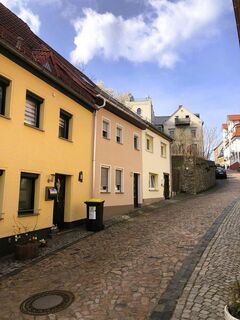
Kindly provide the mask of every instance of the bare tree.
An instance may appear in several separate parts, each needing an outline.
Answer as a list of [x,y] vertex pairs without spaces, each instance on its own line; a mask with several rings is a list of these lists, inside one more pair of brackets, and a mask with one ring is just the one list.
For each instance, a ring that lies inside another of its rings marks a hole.
[[96,83],[100,89],[101,89],[111,96],[113,97],[122,103],[125,104],[126,101],[130,101],[132,96],[131,93],[121,93],[111,88],[106,87],[103,81],[102,82],[101,80]]
[[204,127],[203,132],[204,153],[204,158],[209,159],[212,157],[213,151],[216,146],[220,143],[221,139],[220,133],[218,129],[215,127]]

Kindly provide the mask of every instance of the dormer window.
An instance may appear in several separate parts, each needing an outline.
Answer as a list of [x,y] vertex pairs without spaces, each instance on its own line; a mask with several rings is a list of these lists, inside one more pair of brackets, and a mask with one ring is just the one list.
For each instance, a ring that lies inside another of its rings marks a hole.
[[141,116],[142,114],[142,109],[141,108],[137,108],[137,115]]

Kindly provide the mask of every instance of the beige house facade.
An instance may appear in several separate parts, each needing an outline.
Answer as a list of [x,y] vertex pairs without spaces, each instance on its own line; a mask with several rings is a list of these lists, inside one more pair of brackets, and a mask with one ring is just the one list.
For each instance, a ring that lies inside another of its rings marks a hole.
[[170,136],[174,141],[172,145],[171,150],[172,155],[194,155],[202,157],[203,155],[203,122],[200,118],[199,114],[195,114],[190,111],[184,106],[180,105],[176,112],[175,112],[162,123],[163,127],[164,133]]
[[97,111],[95,115],[95,132],[96,140],[94,153],[93,170],[93,197],[100,198],[105,200],[104,207],[104,219],[130,211],[134,208],[141,206],[142,200],[142,130],[146,128],[144,122],[134,114],[130,112],[126,107],[117,106],[113,103]]
[[143,146],[142,148],[143,170],[143,204],[147,204],[159,201],[164,198],[168,199],[171,195],[171,152],[170,147],[171,143],[171,139],[162,133],[158,130],[151,124],[147,124],[147,128],[142,133]]

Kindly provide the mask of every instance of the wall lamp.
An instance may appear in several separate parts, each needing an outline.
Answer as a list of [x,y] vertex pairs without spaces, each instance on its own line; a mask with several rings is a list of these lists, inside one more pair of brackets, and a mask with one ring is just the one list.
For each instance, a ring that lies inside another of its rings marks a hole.
[[83,181],[83,171],[81,171],[79,172],[78,181],[82,183]]

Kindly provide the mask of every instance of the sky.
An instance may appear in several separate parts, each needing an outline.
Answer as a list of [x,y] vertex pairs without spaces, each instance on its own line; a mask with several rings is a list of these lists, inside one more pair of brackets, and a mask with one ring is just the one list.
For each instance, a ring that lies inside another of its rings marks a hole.
[[103,81],[105,85],[120,93],[130,92],[137,100],[148,96],[152,98],[155,115],[171,115],[182,104],[195,113],[199,113],[206,126],[220,128],[222,123],[226,121],[226,115],[240,113],[240,51],[232,0],[78,0],[0,0],[6,6],[26,22],[35,33],[94,81]]

